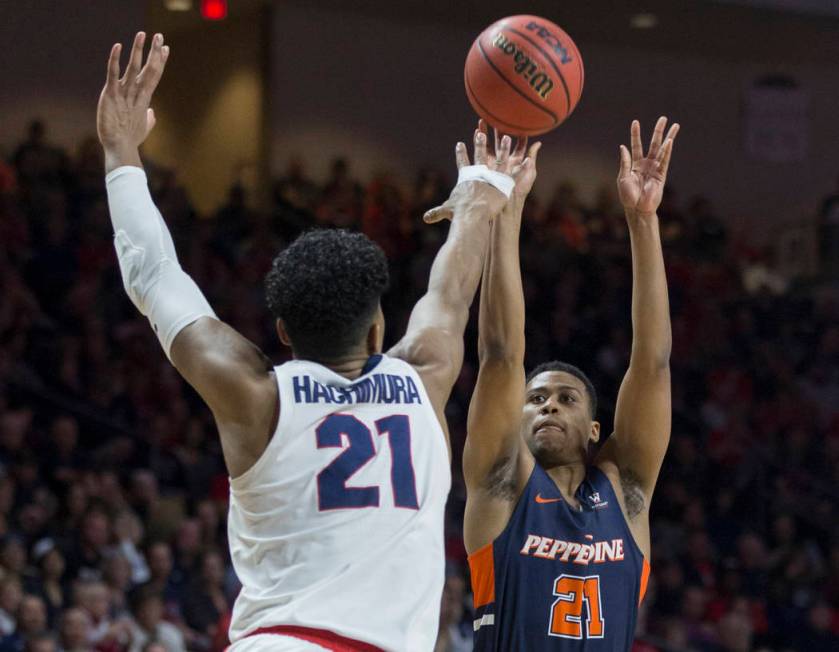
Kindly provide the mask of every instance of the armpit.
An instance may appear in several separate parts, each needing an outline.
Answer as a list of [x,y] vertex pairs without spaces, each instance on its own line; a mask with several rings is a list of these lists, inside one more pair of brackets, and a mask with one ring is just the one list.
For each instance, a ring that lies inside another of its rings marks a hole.
[[514,474],[516,457],[510,456],[497,461],[490,470],[486,477],[484,484],[484,488],[488,495],[494,498],[511,502],[515,501],[517,497],[516,488],[514,480]]
[[620,470],[621,485],[624,497],[624,502],[628,518],[633,519],[646,509],[646,497],[641,488],[640,478],[632,471],[627,469]]

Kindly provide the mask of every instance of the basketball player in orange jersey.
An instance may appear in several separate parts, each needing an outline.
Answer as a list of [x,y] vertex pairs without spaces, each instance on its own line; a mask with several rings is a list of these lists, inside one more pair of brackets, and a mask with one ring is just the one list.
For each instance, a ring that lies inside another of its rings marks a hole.
[[228,528],[232,562],[243,587],[234,607],[230,632],[234,652],[301,650],[394,651],[432,650],[435,641],[444,576],[443,517],[450,482],[448,444],[443,409],[463,361],[463,334],[489,242],[490,220],[502,210],[525,166],[513,166],[507,137],[491,170],[487,165],[486,134],[475,132],[475,166],[460,142],[455,150],[460,179],[444,207],[455,214],[448,235],[433,264],[427,291],[414,308],[405,337],[385,356],[381,352],[385,326],[379,300],[388,283],[387,264],[382,250],[361,234],[329,228],[304,234],[276,257],[266,280],[266,295],[281,340],[292,348],[295,360],[275,368],[253,344],[217,318],[200,290],[179,265],[172,238],[148,191],[138,148],[155,124],[150,102],[170,53],[160,34],[154,36],[146,64],[142,65],[145,34],[136,35],[125,73],[120,77],[120,45],[113,46],[97,115],[98,133],[105,152],[108,197],[118,259],[126,291],[141,313],[147,316],[169,359],[208,404],[217,424],[231,484]]
[[673,124],[665,138],[666,118],[658,119],[647,154],[643,152],[638,121],[631,125],[631,152],[621,145],[618,189],[630,233],[633,270],[632,322],[633,338],[630,364],[617,397],[614,432],[601,447],[594,387],[582,371],[561,361],[542,364],[525,376],[524,302],[519,264],[519,234],[523,197],[516,192],[499,219],[493,222],[490,249],[484,268],[479,317],[479,375],[470,408],[463,464],[468,493],[464,533],[471,568],[476,612],[476,650],[502,652],[564,650],[607,651],[629,650],[633,641],[637,610],[647,585],[650,551],[649,511],[656,480],[669,441],[671,417],[669,360],[671,337],[666,279],[657,215],[678,124]]

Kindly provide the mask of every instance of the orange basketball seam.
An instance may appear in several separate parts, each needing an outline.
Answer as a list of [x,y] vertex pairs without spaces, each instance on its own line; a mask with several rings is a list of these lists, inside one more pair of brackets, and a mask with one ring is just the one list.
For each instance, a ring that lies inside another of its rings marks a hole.
[[465,72],[464,79],[467,92],[484,113],[498,123],[497,125],[491,125],[500,127],[504,126],[512,128],[512,130],[521,130],[524,132],[531,132],[535,129],[531,126],[528,127],[511,123],[498,117],[492,112],[482,103],[473,89],[470,82],[468,72]]

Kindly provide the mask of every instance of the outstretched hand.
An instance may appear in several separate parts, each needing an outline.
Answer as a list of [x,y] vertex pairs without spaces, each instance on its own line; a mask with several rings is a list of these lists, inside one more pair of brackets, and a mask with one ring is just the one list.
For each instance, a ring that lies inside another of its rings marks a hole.
[[149,107],[152,96],[162,76],[169,54],[169,47],[165,45],[162,34],[155,34],[148,56],[143,66],[143,53],[146,35],[140,31],[135,38],[124,74],[120,78],[120,56],[123,46],[117,43],[112,47],[108,62],[106,82],[101,93],[97,109],[97,130],[100,142],[107,153],[122,153],[129,154],[145,140],[155,123],[154,111]]
[[[527,149],[528,140],[526,136],[518,139],[515,150],[510,154],[511,168],[511,174],[515,181],[513,197],[523,202],[531,190],[537,175],[536,164],[538,153],[541,147],[541,142],[536,142]],[[494,131],[496,152],[498,151],[503,137],[495,128]],[[479,123],[479,128],[485,130],[485,124],[482,119]]]
[[668,119],[662,116],[657,121],[648,152],[644,155],[641,139],[639,121],[633,120],[631,127],[631,153],[624,145],[620,145],[620,167],[617,183],[620,201],[628,215],[641,216],[654,214],[661,202],[674,141],[680,127],[678,123],[673,123],[664,139],[664,132]]
[[[495,156],[489,154],[487,144],[488,139],[485,121],[480,120],[473,136],[474,146],[474,165],[485,165],[490,169],[511,176],[515,182],[513,197],[525,197],[532,186],[536,176],[535,158],[542,143],[537,143],[531,146],[529,156],[525,156],[527,142],[525,138],[518,142],[515,151],[511,152],[512,140],[506,135],[499,138],[499,133],[495,134]],[[455,205],[460,201],[476,201],[475,193],[482,195],[490,202],[490,214],[495,215],[500,212],[509,200],[498,190],[486,183],[470,182],[455,186],[449,199],[440,206],[433,208],[426,212],[423,218],[426,223],[435,223],[453,217]],[[455,156],[458,170],[471,164],[466,146],[462,141],[456,144]],[[467,197],[466,193],[471,193],[472,197]]]

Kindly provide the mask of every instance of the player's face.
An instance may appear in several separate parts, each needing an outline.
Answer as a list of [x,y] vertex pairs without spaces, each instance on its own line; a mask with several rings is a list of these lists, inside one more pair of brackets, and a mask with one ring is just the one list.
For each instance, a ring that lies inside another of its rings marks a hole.
[[584,383],[574,375],[560,371],[546,371],[534,377],[527,386],[522,421],[522,436],[539,464],[545,469],[560,465],[586,461],[590,442],[599,439],[599,424],[591,420],[589,401]]

